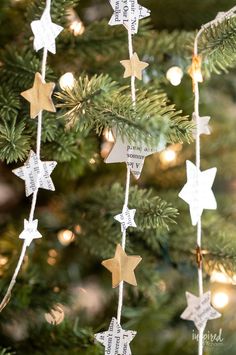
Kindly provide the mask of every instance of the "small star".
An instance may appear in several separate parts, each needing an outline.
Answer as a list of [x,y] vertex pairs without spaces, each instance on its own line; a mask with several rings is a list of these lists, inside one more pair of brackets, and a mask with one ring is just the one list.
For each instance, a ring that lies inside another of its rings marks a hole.
[[31,28],[34,35],[35,36],[34,41],[34,47],[36,51],[41,50],[39,49],[45,48],[49,51],[54,54],[56,53],[56,49],[55,40],[56,38],[60,33],[63,29],[63,27],[53,23],[51,19],[50,12],[50,10],[46,8],[42,15],[41,19],[36,21],[31,22]]
[[27,247],[30,246],[31,242],[35,239],[43,238],[42,237],[42,236],[38,230],[37,231],[38,225],[38,220],[34,220],[30,222],[25,219],[24,220],[24,229],[19,236],[20,239],[24,239]]
[[125,69],[124,76],[124,78],[131,77],[129,76],[134,76],[140,80],[142,80],[142,72],[145,68],[149,66],[149,64],[145,62],[140,61],[137,54],[135,53],[134,53],[130,60],[123,60],[120,62]]
[[210,304],[211,300],[211,292],[209,291],[205,293],[202,296],[198,297],[188,292],[186,292],[186,297],[188,306],[182,314],[181,317],[182,319],[187,320],[193,321],[198,330],[205,329],[208,320],[216,319],[217,318],[221,317],[221,314],[214,309]]
[[124,208],[121,214],[115,216],[114,219],[121,223],[121,231],[123,232],[129,227],[137,227],[136,222],[135,224],[134,218],[136,211],[136,209],[133,209],[131,210],[126,207],[127,208]]
[[[210,116],[198,117],[198,119],[194,111],[194,113],[192,115],[192,120],[196,126],[197,124],[198,126],[198,132],[199,136],[203,134],[208,135],[210,135],[211,134],[211,130],[209,126],[209,122],[211,118]],[[193,137],[196,138],[197,132],[197,128],[194,128],[192,132],[193,132]]]
[[189,204],[192,223],[193,225],[197,224],[201,216],[204,209],[208,209],[213,210],[217,208],[217,204],[214,195],[212,191],[212,187],[215,177],[217,169],[216,168],[212,168],[201,172],[193,163],[187,160],[186,162],[187,170],[187,182],[179,194],[179,197]]
[[158,145],[154,148],[150,148],[145,146],[141,143],[134,144],[130,144],[124,136],[123,140],[114,130],[113,135],[115,138],[115,143],[112,148],[109,154],[105,160],[105,163],[110,163],[125,162],[130,169],[135,178],[135,179],[139,179],[143,168],[144,162],[146,157],[154,153],[159,152],[165,149],[166,143],[164,137],[160,137],[160,141]]
[[32,118],[36,118],[36,116],[41,112],[39,111],[45,110],[51,112],[56,112],[56,109],[51,98],[55,85],[54,83],[45,83],[42,79],[42,77],[40,73],[36,73],[35,76],[33,87],[21,93],[21,97],[22,95],[29,103],[30,101],[30,117]]
[[113,288],[117,287],[120,283],[120,282],[124,281],[134,286],[137,286],[136,278],[134,272],[135,269],[142,259],[140,256],[128,256],[123,249],[119,243],[116,248],[116,250],[114,258],[106,260],[102,262],[102,265],[109,270],[112,274],[112,286]]
[[29,196],[40,188],[54,191],[55,189],[52,181],[50,175],[54,169],[57,163],[54,161],[46,161],[42,162],[35,153],[31,151],[28,159],[22,167],[13,170],[14,174],[23,180],[25,180],[25,184],[26,196]]
[[114,11],[114,13],[111,18],[109,22],[109,25],[113,26],[114,25],[118,25],[123,24],[126,28],[126,29],[131,31],[131,34],[136,34],[138,31],[139,24],[139,20],[140,20],[146,17],[150,16],[150,10],[149,10],[142,6],[138,4],[137,0],[131,0],[133,1],[127,0],[120,1],[114,0],[110,0],[110,3]]
[[116,319],[116,318],[113,317],[108,329],[109,330],[104,332],[95,334],[95,339],[105,347],[105,355],[132,355],[130,347],[130,343],[134,338],[138,332],[129,330],[127,331],[123,330],[121,326]]

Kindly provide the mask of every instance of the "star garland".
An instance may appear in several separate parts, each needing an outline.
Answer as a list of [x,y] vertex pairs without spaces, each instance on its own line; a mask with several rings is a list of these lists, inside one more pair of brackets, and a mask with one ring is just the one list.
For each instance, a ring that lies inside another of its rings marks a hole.
[[198,281],[199,295],[198,297],[186,291],[186,295],[188,306],[182,314],[181,318],[187,320],[193,321],[199,332],[198,355],[203,355],[204,347],[204,331],[208,320],[219,318],[222,315],[214,309],[210,304],[211,298],[211,291],[204,293],[203,288],[203,255],[201,247],[202,241],[202,224],[201,217],[204,209],[216,210],[217,204],[212,189],[217,169],[213,168],[203,171],[200,170],[201,157],[200,136],[204,134],[210,135],[211,131],[208,125],[210,120],[210,116],[200,117],[199,110],[199,83],[203,83],[202,66],[202,58],[198,51],[198,41],[204,30],[217,23],[221,22],[227,18],[234,16],[236,7],[226,12],[218,14],[216,18],[201,27],[195,38],[194,47],[194,51],[191,65],[188,72],[192,79],[194,98],[194,111],[192,119],[196,127],[193,131],[193,136],[196,141],[196,165],[189,161],[186,162],[187,172],[187,182],[179,194],[179,197],[189,204],[191,220],[193,226],[197,226],[197,245],[196,250],[198,273]]
[[10,301],[12,291],[16,282],[17,277],[22,265],[27,249],[31,244],[34,239],[42,238],[41,234],[38,230],[38,220],[34,219],[34,215],[36,206],[39,188],[50,190],[55,190],[54,185],[50,176],[57,163],[54,161],[42,161],[40,157],[41,147],[42,122],[43,118],[43,110],[51,112],[57,112],[51,97],[55,86],[55,83],[45,83],[46,73],[46,67],[48,52],[56,54],[56,48],[55,39],[64,28],[52,22],[50,13],[51,5],[51,0],[46,0],[46,7],[40,19],[31,23],[31,28],[34,35],[34,49],[38,51],[43,48],[42,68],[41,73],[36,72],[33,85],[33,87],[21,93],[21,96],[27,100],[30,104],[30,115],[31,119],[38,119],[37,134],[36,153],[31,151],[28,159],[23,166],[13,170],[14,174],[25,181],[25,191],[27,197],[33,194],[30,211],[28,220],[24,218],[24,228],[19,237],[23,242],[21,253],[14,273],[6,293],[0,305],[0,313]]

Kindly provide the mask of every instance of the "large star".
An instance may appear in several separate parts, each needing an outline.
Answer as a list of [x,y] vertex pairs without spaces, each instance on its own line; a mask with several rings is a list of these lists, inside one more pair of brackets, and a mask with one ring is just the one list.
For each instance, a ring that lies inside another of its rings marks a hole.
[[211,118],[210,116],[198,117],[197,116],[194,111],[194,113],[192,115],[192,120],[195,125],[198,126],[198,130],[197,128],[194,128],[192,132],[193,132],[193,137],[196,138],[198,131],[199,136],[203,134],[208,135],[212,134],[211,133],[211,130],[209,126],[209,122]]
[[125,78],[133,76],[137,77],[140,80],[142,80],[142,72],[149,64],[145,62],[140,61],[138,56],[135,52],[129,60],[123,60],[120,62],[124,67],[125,68],[124,77]]
[[186,292],[186,297],[188,306],[182,314],[181,317],[182,319],[187,320],[193,321],[198,330],[204,330],[206,326],[207,321],[221,317],[221,314],[214,309],[210,304],[211,300],[211,292],[209,291],[205,293],[202,296],[198,297],[188,292]]
[[108,329],[109,330],[104,332],[95,334],[95,339],[102,344],[105,348],[105,355],[132,355],[130,347],[130,343],[134,338],[138,332],[129,330],[127,331],[123,330],[121,326],[117,320],[113,317]]
[[212,187],[215,177],[217,169],[216,168],[212,168],[201,172],[193,163],[187,160],[186,162],[187,170],[187,182],[179,194],[179,197],[189,204],[192,223],[193,225],[197,224],[201,216],[204,209],[211,209],[213,210],[217,208],[217,204],[214,195],[212,191]]
[[126,207],[124,207],[122,213],[115,216],[114,219],[121,223],[121,231],[123,232],[129,227],[137,227],[136,222],[135,224],[134,218],[136,211],[136,209],[133,209],[131,210]]
[[54,191],[55,188],[50,176],[57,163],[54,161],[46,161],[42,162],[35,153],[31,151],[28,159],[22,167],[13,170],[14,174],[23,180],[25,180],[25,184],[26,196],[29,196],[40,188]]
[[27,247],[30,246],[30,245],[34,239],[38,239],[43,237],[42,236],[38,230],[37,231],[38,225],[38,220],[28,221],[25,218],[24,220],[24,229],[19,236],[20,239],[24,239]]
[[33,85],[33,87],[21,93],[21,97],[22,95],[29,103],[30,101],[30,117],[32,118],[36,118],[36,117],[42,110],[46,110],[50,112],[56,112],[56,109],[51,98],[55,85],[54,83],[46,83],[44,82],[40,73],[36,73]]
[[51,19],[50,12],[50,10],[46,8],[42,15],[41,19],[36,21],[31,22],[31,28],[34,35],[35,36],[34,41],[34,47],[36,51],[41,50],[39,49],[45,48],[49,51],[54,54],[56,53],[56,49],[55,40],[56,38],[60,33],[63,29],[63,27],[53,23]]
[[141,143],[137,143],[137,145],[129,144],[125,137],[122,139],[118,133],[117,135],[114,131],[115,143],[108,156],[105,160],[106,163],[110,163],[125,162],[130,169],[135,178],[138,179],[140,177],[144,163],[146,157],[156,152],[160,152],[161,150],[165,149],[166,143],[163,137],[162,139],[161,137],[159,145],[153,148],[149,148],[145,146]]
[[[138,4],[137,0],[126,0],[120,1],[114,0],[110,0],[110,3],[114,11],[114,13],[111,18],[109,22],[109,25],[118,25],[123,24],[127,29],[131,31],[132,35],[138,32],[139,20],[140,20],[146,17],[150,16],[150,10],[149,10],[142,6]],[[131,16],[130,20],[129,18],[129,12]]]
[[124,281],[134,286],[137,286],[136,278],[134,272],[135,269],[142,259],[140,256],[128,256],[123,249],[119,243],[116,248],[116,250],[114,258],[106,260],[102,262],[102,265],[109,270],[112,274],[112,286],[113,288],[117,287],[120,283],[120,282]]

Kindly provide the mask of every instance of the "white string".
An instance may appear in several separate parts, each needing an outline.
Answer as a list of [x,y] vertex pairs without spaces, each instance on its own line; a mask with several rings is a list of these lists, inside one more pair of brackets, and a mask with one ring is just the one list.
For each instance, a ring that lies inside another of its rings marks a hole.
[[[25,239],[24,241],[19,259],[12,278],[6,293],[0,305],[0,312],[4,309],[10,300],[12,291],[15,285],[17,277],[19,273],[25,257],[27,249],[27,242]],[[36,153],[38,158],[40,159],[41,144],[42,128],[42,123],[43,119],[42,110],[38,115],[37,137],[36,148]],[[34,215],[37,201],[38,193],[38,188],[33,194],[30,211],[29,216],[29,223],[31,223],[34,219]],[[44,48],[41,68],[41,72],[42,80],[45,81],[46,73],[47,56],[48,52],[46,48]],[[51,0],[47,0],[46,3],[46,7],[50,12]]]
[[[199,122],[200,118],[199,113],[199,84],[197,80],[193,79],[194,81],[194,110],[196,117],[196,156],[197,178],[197,189],[199,184],[199,177],[201,158],[201,152]],[[195,38],[194,47],[194,56],[198,56],[198,41],[202,33],[208,28],[217,23],[221,22],[225,19],[236,15],[234,13],[236,10],[236,6],[226,12],[215,19],[202,26],[198,32]],[[204,291],[203,286],[203,275],[202,262],[200,261],[198,265],[198,280],[199,296],[201,297]],[[197,244],[201,254],[202,236],[202,230],[201,215],[197,224]],[[204,339],[204,327],[199,330],[198,354],[199,355],[203,355]]]
[[[119,286],[118,306],[117,311],[117,320],[120,325],[122,312],[123,304],[124,284],[123,280]],[[127,208],[128,208],[129,197],[130,183],[130,177],[131,175],[129,166],[127,165],[126,186],[125,194],[125,198],[123,207],[123,211]],[[128,41],[129,57],[131,61],[131,59],[134,53],[133,50],[132,36],[131,29],[131,9],[129,5],[129,16],[128,35]],[[135,76],[131,75],[131,94],[133,106],[135,107],[136,103],[136,95],[135,80]],[[124,228],[122,235],[122,247],[125,252],[126,242],[126,229]]]

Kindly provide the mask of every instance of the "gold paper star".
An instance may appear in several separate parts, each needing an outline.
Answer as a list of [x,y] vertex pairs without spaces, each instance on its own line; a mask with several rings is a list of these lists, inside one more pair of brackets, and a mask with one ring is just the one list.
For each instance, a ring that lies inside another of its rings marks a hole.
[[131,58],[130,60],[122,60],[120,63],[124,66],[125,70],[124,77],[125,78],[132,76],[134,76],[138,78],[140,80],[142,80],[142,72],[149,64],[145,62],[140,61],[137,54],[135,53],[134,53]]
[[102,264],[105,267],[112,273],[112,287],[114,288],[116,287],[121,283],[119,282],[124,281],[134,286],[137,286],[136,278],[134,272],[135,269],[142,259],[140,256],[128,256],[122,248],[120,244],[118,244],[116,248],[116,250],[114,258],[103,261]]
[[30,117],[35,119],[40,112],[40,111],[45,110],[51,112],[56,112],[56,109],[51,98],[52,93],[54,89],[55,85],[54,83],[46,83],[44,82],[40,73],[36,73],[33,85],[33,87],[21,93],[21,97],[22,95],[29,103],[30,101]]

